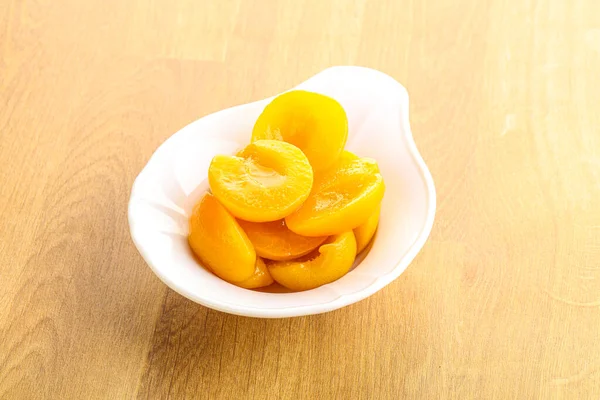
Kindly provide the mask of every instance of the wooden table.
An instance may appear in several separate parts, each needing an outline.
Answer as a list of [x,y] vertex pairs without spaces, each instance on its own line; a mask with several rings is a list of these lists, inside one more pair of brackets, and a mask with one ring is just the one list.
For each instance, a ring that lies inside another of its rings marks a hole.
[[[428,0],[424,1],[362,0],[214,0],[128,1],[114,0],[2,0],[0,7],[0,399],[243,399],[599,399],[600,388],[600,2],[593,0]],[[295,319],[265,320],[238,317],[203,308],[166,288],[147,267],[129,239],[126,210],[131,183],[157,146],[178,129],[201,116],[229,106],[264,98],[294,85],[330,65],[361,64],[382,70],[406,85],[411,97],[411,121],[416,141],[433,174],[438,191],[438,210],[432,234],[419,256],[399,279],[365,301],[328,314]]]

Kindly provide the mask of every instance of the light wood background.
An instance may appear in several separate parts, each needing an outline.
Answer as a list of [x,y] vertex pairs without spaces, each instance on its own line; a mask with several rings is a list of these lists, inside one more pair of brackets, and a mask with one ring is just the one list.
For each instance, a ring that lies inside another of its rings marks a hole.
[[[351,0],[130,0],[0,0],[0,399],[413,399],[600,399],[600,3],[595,0]],[[405,84],[411,97],[411,119],[415,139],[436,181],[439,206],[431,238],[408,270],[396,281],[367,300],[328,314],[295,319],[263,320],[231,316],[201,307],[166,288],[145,265],[129,238],[126,209],[131,184],[156,147],[175,131],[201,116],[232,105],[264,98],[298,83],[327,66],[353,63],[380,69]]]

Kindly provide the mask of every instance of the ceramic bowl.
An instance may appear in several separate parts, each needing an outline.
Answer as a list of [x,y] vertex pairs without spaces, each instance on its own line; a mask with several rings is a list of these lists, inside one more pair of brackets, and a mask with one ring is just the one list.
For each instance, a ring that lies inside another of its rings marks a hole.
[[414,143],[409,125],[408,96],[405,88],[389,76],[375,70],[359,67],[332,67],[321,72],[294,88],[322,93],[339,101],[346,111],[349,122],[349,135],[346,148],[360,156],[376,158],[386,184],[386,192],[382,203],[380,224],[374,240],[366,256],[360,257],[352,270],[339,280],[315,289],[296,293],[266,293],[243,289],[223,281],[200,266],[187,245],[188,218],[194,205],[208,189],[207,172],[211,160],[215,154],[233,154],[249,143],[254,122],[271,98],[226,109],[204,117],[179,130],[159,147],[136,179],[132,188],[128,212],[131,235],[141,255],[157,276],[172,289],[195,302],[220,311],[246,316],[270,318],[298,316],[327,312],[352,304],[373,294],[397,278],[407,267],[425,243],[433,224],[436,202],[434,185],[430,174]]

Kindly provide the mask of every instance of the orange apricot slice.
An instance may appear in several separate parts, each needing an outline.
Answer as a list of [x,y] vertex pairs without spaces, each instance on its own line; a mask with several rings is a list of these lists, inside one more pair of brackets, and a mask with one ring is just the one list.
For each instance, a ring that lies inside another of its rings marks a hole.
[[193,251],[204,265],[222,279],[231,282],[241,282],[251,277],[255,273],[256,254],[252,244],[243,230],[235,219],[215,197],[207,193],[194,208],[189,221],[189,230],[188,243]]
[[282,140],[293,144],[301,149],[306,155],[315,171],[327,169],[335,162],[344,148],[348,134],[348,123],[345,111],[337,101],[327,96],[312,92],[298,90],[294,90],[278,96],[267,105],[256,121],[252,133],[252,141],[267,139]]
[[353,230],[356,239],[357,245],[357,254],[364,250],[373,237],[376,231],[378,225],[380,213],[380,204],[374,213],[362,224]]
[[316,236],[331,235],[354,229],[366,221],[380,203],[385,191],[385,184],[375,161],[367,158],[362,158],[349,161],[337,170],[331,173],[331,179],[317,183],[314,189],[301,207],[291,214],[285,220],[288,228],[298,234],[305,236]]
[[349,164],[360,158],[350,151],[344,150],[334,164],[329,168],[325,170],[314,174],[314,179],[313,186],[312,190],[315,191],[324,186],[329,184],[347,168]]
[[249,289],[253,289],[268,286],[274,282],[263,260],[259,257],[256,258],[255,271],[251,277],[243,281],[234,283],[236,285],[243,288]]
[[312,187],[313,177],[313,171],[306,157],[299,148],[289,143],[273,140],[261,140],[250,144],[236,156],[216,155],[209,166],[209,184],[213,194],[235,217],[246,221],[259,222],[275,221],[283,218],[299,207],[308,196]]
[[269,271],[274,280],[283,286],[296,291],[301,291],[315,288],[334,281],[340,278],[346,274],[354,263],[356,252],[356,243],[354,235],[352,231],[348,231],[341,234],[332,236],[322,245],[319,248],[316,254],[313,253],[303,259],[288,261],[277,261],[268,264]]
[[314,250],[326,240],[328,236],[316,237],[307,237],[299,235],[289,230],[285,224],[284,220],[260,223],[249,222],[240,220],[239,223],[248,236],[254,247],[256,252],[260,256],[272,260],[290,260],[307,254]]

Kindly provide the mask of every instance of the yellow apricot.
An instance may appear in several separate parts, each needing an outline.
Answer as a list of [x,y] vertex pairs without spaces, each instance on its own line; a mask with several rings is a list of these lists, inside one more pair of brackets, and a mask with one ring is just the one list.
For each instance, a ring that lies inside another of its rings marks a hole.
[[303,259],[288,261],[280,261],[272,262],[267,265],[273,279],[284,287],[297,291],[312,289],[334,281],[340,278],[348,272],[354,262],[356,253],[356,243],[354,235],[352,231],[348,231],[341,234],[330,237],[324,244],[320,246],[317,253],[312,253]]
[[[316,191],[320,188],[331,183],[335,179],[353,162],[360,158],[350,151],[344,150],[334,164],[329,168],[325,170],[314,173],[314,180],[313,184],[312,191]],[[379,172],[378,168],[376,172]]]
[[223,279],[230,282],[238,282],[243,281],[251,277],[255,271],[256,253],[246,234],[235,219],[219,202],[215,197],[207,193],[194,208],[189,221],[189,231],[188,242],[193,251],[207,268]]
[[254,247],[257,254],[262,257],[272,260],[290,260],[305,255],[309,253],[323,243],[327,238],[327,236],[319,237],[307,237],[296,234],[288,229],[285,224],[284,220],[260,223],[249,222],[240,220],[239,223],[248,236]]
[[236,285],[243,288],[249,289],[253,289],[267,286],[272,284],[273,280],[263,260],[257,256],[254,274],[249,278],[243,281],[234,283]]
[[301,149],[306,155],[315,171],[327,169],[337,160],[345,146],[348,134],[348,123],[346,114],[342,106],[335,100],[327,96],[312,92],[298,90],[294,90],[278,96],[267,105],[255,123],[252,134],[252,141],[267,139],[282,140],[293,144]]
[[208,174],[210,187],[215,197],[236,217],[243,220],[255,222],[264,222],[282,219],[298,208],[308,196],[312,187],[313,177],[313,171],[305,155],[295,146],[285,142],[274,140],[259,140],[249,145],[236,156],[219,155],[214,157],[210,165]]
[[316,236],[331,235],[354,229],[367,220],[375,208],[380,203],[385,191],[385,184],[375,161],[367,158],[363,158],[349,161],[330,174],[331,178],[317,183],[309,196],[300,208],[285,218],[286,223],[289,229],[298,234],[305,236]]
[[356,239],[357,245],[357,254],[364,250],[373,237],[376,231],[378,225],[380,213],[380,205],[378,205],[376,211],[362,224],[353,230]]

